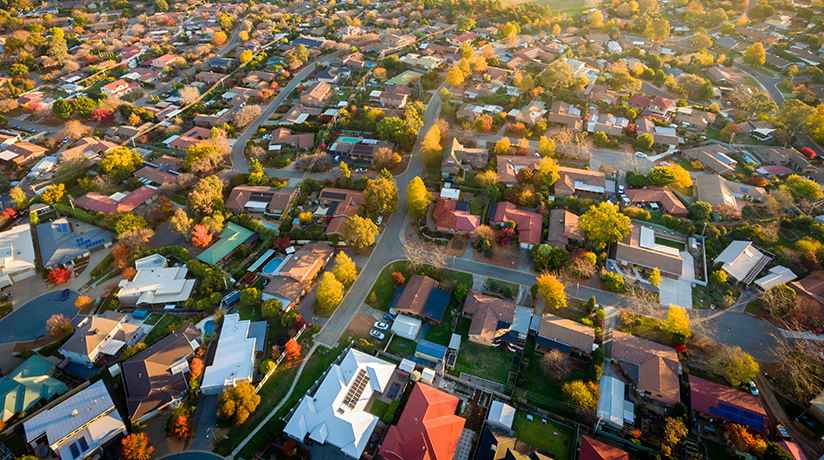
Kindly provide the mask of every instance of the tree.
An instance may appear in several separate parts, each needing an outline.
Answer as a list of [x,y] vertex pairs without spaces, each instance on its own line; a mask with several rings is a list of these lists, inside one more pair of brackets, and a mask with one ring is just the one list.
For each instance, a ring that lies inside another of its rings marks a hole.
[[480,188],[486,189],[495,186],[499,180],[497,172],[494,170],[490,169],[476,175],[474,179],[476,185]]
[[70,321],[65,315],[59,314],[54,314],[47,320],[46,325],[50,335],[57,336],[72,330],[72,326]]
[[580,226],[586,233],[590,241],[598,248],[602,248],[607,245],[621,240],[629,234],[631,225],[630,218],[620,212],[618,206],[603,202],[596,206],[590,207],[588,211],[583,214],[580,220]]
[[723,377],[729,381],[731,385],[736,386],[742,383],[752,380],[759,373],[759,365],[753,358],[739,347],[727,346],[726,345],[710,357],[707,366],[713,372]]
[[412,179],[407,187],[407,206],[410,213],[416,216],[422,215],[426,210],[431,201],[431,196],[421,178],[416,176],[416,177]]
[[664,438],[668,445],[677,445],[682,439],[688,435],[688,430],[685,424],[681,418],[667,417],[665,421]]
[[256,288],[252,287],[251,288],[247,288],[241,291],[240,299],[241,305],[253,307],[260,303],[262,294],[260,290]]
[[392,272],[391,275],[391,279],[392,279],[395,286],[398,287],[402,286],[405,284],[405,280],[404,275],[398,272]]
[[681,307],[670,304],[667,318],[662,325],[664,330],[675,336],[681,336],[687,339],[691,334],[691,330],[689,324],[689,317],[686,309]]
[[696,34],[689,39],[689,43],[695,48],[700,50],[705,51],[712,46],[714,42],[712,38],[705,34]]
[[62,199],[65,194],[65,183],[60,183],[49,186],[46,190],[45,189],[42,193],[40,197],[47,204],[52,205],[58,202]]
[[90,117],[96,106],[96,102],[88,97],[82,96],[78,96],[74,102],[74,107],[76,112],[80,117],[85,119]]
[[377,225],[370,219],[361,217],[356,215],[346,221],[343,237],[343,240],[350,246],[360,249],[373,245],[378,232]]
[[169,221],[169,227],[173,232],[188,238],[194,224],[194,220],[189,217],[183,208],[177,208]]
[[585,382],[580,379],[565,383],[562,387],[562,394],[565,401],[582,409],[593,412],[597,409],[599,397],[599,389],[597,383],[593,382]]
[[651,149],[654,143],[654,139],[652,135],[648,134],[641,134],[634,143],[635,148],[639,150],[647,150]]
[[191,234],[191,241],[193,245],[200,248],[204,248],[208,247],[211,243],[213,239],[213,235],[209,231],[206,226],[201,224],[197,224],[193,226]]
[[746,49],[743,55],[743,60],[747,63],[754,66],[761,66],[765,63],[766,53],[763,44],[759,42],[752,45]]
[[134,215],[129,213],[122,213],[115,224],[114,229],[118,234],[122,234],[131,230],[145,228],[149,225],[143,217]]
[[191,86],[184,86],[178,90],[178,95],[181,100],[181,104],[184,106],[188,106],[195,103],[200,97],[200,91],[198,88]]
[[534,261],[534,270],[540,272],[547,269],[552,270],[556,270],[560,268],[569,261],[569,254],[564,248],[555,248],[546,244],[539,244],[534,246],[530,251]]
[[647,177],[650,183],[654,185],[663,186],[668,185],[676,181],[676,177],[671,167],[664,166],[653,168],[648,174]]
[[18,186],[10,190],[9,194],[11,198],[15,204],[15,210],[21,210],[28,206],[29,201],[24,192]]
[[371,217],[375,217],[386,212],[393,213],[397,211],[397,204],[398,198],[397,183],[393,180],[389,180],[383,177],[368,180],[366,188],[364,191],[364,204],[367,214]]
[[344,287],[342,283],[338,281],[334,274],[330,272],[325,272],[322,277],[318,285],[316,293],[316,302],[319,309],[327,313],[333,311],[336,306],[340,303],[343,298],[343,291]]
[[696,220],[700,221],[705,222],[709,220],[712,214],[712,205],[705,202],[699,201],[688,206],[689,215],[690,219]]
[[543,179],[544,184],[548,187],[553,185],[559,179],[559,167],[556,161],[552,158],[547,156],[542,158],[539,163],[537,169]]
[[283,306],[281,302],[275,298],[271,298],[264,301],[261,307],[261,313],[264,318],[273,318],[277,316],[281,311]]
[[218,31],[212,35],[211,41],[213,45],[217,46],[221,46],[225,43],[227,39],[227,35],[226,33],[222,31]]
[[727,282],[728,278],[726,271],[719,269],[711,273],[710,279],[711,283],[716,286],[723,286]]
[[349,285],[354,282],[358,274],[357,267],[351,259],[345,252],[342,251],[338,253],[335,259],[335,266],[333,270],[333,273],[338,281],[339,280],[343,285]]
[[72,140],[76,140],[81,138],[87,134],[91,129],[78,120],[70,120],[65,123],[61,132],[64,136],[69,138]]
[[125,460],[150,460],[154,448],[149,445],[149,439],[146,433],[138,432],[140,433],[133,433],[123,438],[122,442],[121,453]]
[[446,79],[446,83],[454,87],[456,87],[462,84],[465,78],[464,74],[459,67],[456,66],[449,70]]
[[763,460],[793,460],[796,458],[782,447],[774,442],[766,442],[766,448],[764,449]]
[[209,169],[215,168],[221,164],[223,160],[223,156],[220,147],[209,142],[205,141],[197,145],[190,147],[187,151],[184,160],[184,167],[190,171],[194,171],[197,164],[202,164]]
[[547,308],[551,309],[564,308],[567,306],[565,294],[565,287],[556,277],[547,273],[545,273],[538,277],[537,278],[537,282],[539,291],[546,301]]
[[46,55],[55,60],[57,64],[61,65],[68,60],[69,55],[68,52],[67,43],[62,33],[56,33],[48,37]]
[[692,186],[692,181],[691,177],[686,169],[677,164],[673,164],[668,166],[675,178],[674,184],[679,187],[684,188],[688,188]]
[[75,301],[75,306],[79,309],[83,309],[88,307],[92,305],[93,302],[91,298],[87,296],[79,296]]
[[202,216],[211,215],[215,210],[223,206],[222,197],[223,182],[216,176],[212,175],[204,178],[200,180],[189,194],[187,202],[187,206],[190,211]]
[[70,269],[62,268],[57,268],[50,271],[48,275],[48,280],[50,284],[57,285],[62,284],[66,282],[70,279],[72,273]]
[[554,140],[550,139],[545,136],[541,136],[539,140],[539,155],[546,157],[555,154],[555,144]]
[[747,98],[744,103],[742,109],[746,119],[749,120],[755,118],[760,119],[764,119],[774,112],[778,111],[778,105],[770,99],[770,96],[764,92],[758,92]]
[[772,120],[775,125],[785,129],[790,135],[794,135],[798,130],[804,131],[809,125],[810,121],[810,114],[814,112],[812,108],[801,100],[795,99],[790,99],[785,101]]
[[146,247],[155,233],[153,230],[146,228],[140,228],[136,229],[133,229],[118,235],[118,240],[123,244],[127,246],[132,250],[138,249]]
[[241,54],[239,58],[241,64],[245,64],[251,61],[254,57],[253,52],[250,50],[244,50]]
[[233,119],[234,124],[238,127],[243,127],[249,124],[255,119],[261,115],[262,110],[260,105],[246,105],[234,114]]
[[[258,160],[253,158],[249,162],[249,173],[247,179],[247,184],[254,186],[259,185],[265,183],[268,179],[265,173],[264,169],[262,165]],[[346,163],[341,163],[342,168]]]
[[800,197],[809,201],[814,201],[820,199],[824,194],[818,184],[813,181],[804,178],[796,174],[792,174],[786,178],[786,183],[793,192]]
[[18,64],[14,64],[10,67],[9,74],[14,77],[21,76],[25,76],[29,75],[29,69],[27,65],[16,63]]
[[284,352],[288,360],[292,360],[296,359],[300,357],[301,347],[295,339],[291,338],[286,344],[285,347]]
[[402,157],[390,148],[385,147],[381,147],[374,153],[373,162],[378,169],[391,169],[402,161]]
[[511,147],[511,143],[508,137],[504,137],[495,143],[495,151],[496,155],[507,155]]
[[99,161],[98,168],[101,173],[117,181],[122,181],[129,177],[143,163],[143,159],[138,152],[130,148],[121,146],[113,149],[105,153],[104,158]]
[[250,382],[242,382],[229,389],[224,390],[219,397],[219,401],[218,416],[222,419],[227,420],[231,420],[234,426],[238,426],[245,422],[248,418],[255,410],[260,402],[260,396],[255,393],[255,388]]
[[660,286],[661,278],[660,270],[656,267],[653,271],[649,277],[649,281],[651,285],[655,287],[659,287]]
[[74,105],[66,99],[62,98],[56,100],[52,105],[52,112],[58,119],[63,120],[67,120],[71,118],[74,110]]
[[470,31],[475,28],[476,24],[475,20],[469,17],[463,17],[459,22],[457,31],[461,33]]

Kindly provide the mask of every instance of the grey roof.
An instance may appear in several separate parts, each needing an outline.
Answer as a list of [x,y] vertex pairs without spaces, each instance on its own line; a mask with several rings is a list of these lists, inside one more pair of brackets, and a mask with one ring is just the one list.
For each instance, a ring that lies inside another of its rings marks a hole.
[[255,352],[263,352],[265,348],[266,342],[266,338],[268,327],[268,323],[265,321],[256,321],[251,323],[247,335],[248,338],[255,338]]
[[[70,220],[63,218],[41,224],[36,227],[40,257],[42,267],[47,268],[55,265],[67,263],[75,258],[84,254],[92,249],[102,248],[106,244],[112,242],[111,233],[98,227],[82,223],[78,223],[90,228],[81,234],[70,232],[60,232],[58,226],[62,224],[68,224]],[[81,239],[85,241],[103,241],[91,248],[85,248],[77,241]],[[75,225],[76,220],[70,222]]]
[[45,433],[50,444],[54,443],[85,426],[99,416],[116,409],[104,381],[100,380],[50,409],[41,413],[24,423],[24,427],[26,435],[26,441],[29,442]]

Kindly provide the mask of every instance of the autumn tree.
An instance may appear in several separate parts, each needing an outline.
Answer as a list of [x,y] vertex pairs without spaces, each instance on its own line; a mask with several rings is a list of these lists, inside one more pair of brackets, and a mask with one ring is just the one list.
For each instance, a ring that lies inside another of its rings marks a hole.
[[195,103],[200,97],[200,91],[198,88],[191,86],[186,86],[178,89],[178,97],[182,100],[180,101],[183,106],[187,106]]
[[597,410],[599,395],[599,391],[598,384],[594,382],[585,382],[581,380],[575,380],[563,384],[561,392],[565,401],[575,406],[588,411],[593,411]]
[[652,272],[649,277],[649,281],[651,285],[655,287],[659,287],[660,286],[661,278],[660,270],[656,267]]
[[441,145],[441,132],[437,125],[433,125],[429,130],[425,136],[420,147],[423,161],[428,166],[433,167],[438,165],[441,163],[443,151]]
[[281,311],[283,307],[281,302],[275,298],[271,298],[264,301],[261,307],[261,313],[264,318],[273,318],[277,316]]
[[343,298],[343,291],[344,287],[342,283],[338,281],[334,274],[330,272],[325,272],[322,277],[318,285],[316,293],[316,303],[319,309],[324,312],[331,312],[340,303]]
[[87,296],[79,296],[75,301],[75,306],[79,309],[84,309],[91,306],[93,302],[91,298]]
[[596,206],[590,207],[589,210],[582,215],[580,221],[580,226],[586,233],[589,240],[599,248],[603,248],[607,245],[621,240],[629,234],[631,226],[631,222],[630,218],[620,212],[618,206],[604,202]]
[[67,137],[72,140],[76,140],[81,138],[87,134],[91,129],[91,128],[85,125],[79,120],[68,120],[63,126],[61,133],[63,136]]
[[391,278],[395,286],[400,287],[398,286],[403,286],[405,283],[405,278],[403,274],[399,272],[392,272],[391,274]]
[[390,169],[399,164],[402,160],[401,156],[390,148],[385,147],[381,147],[374,153],[373,162],[377,169]]
[[133,250],[146,247],[155,233],[153,230],[146,228],[139,228],[130,230],[118,235],[118,241]]
[[257,105],[247,105],[234,113],[233,120],[234,124],[238,127],[243,127],[247,125],[261,115],[262,111],[261,106]]
[[189,217],[183,208],[177,208],[169,221],[169,227],[173,232],[188,238],[192,230],[195,221]]
[[358,272],[356,266],[349,256],[344,252],[342,251],[338,253],[335,259],[335,265],[333,272],[337,280],[338,280],[344,285],[349,285],[353,283],[357,277]]
[[98,163],[98,170],[103,174],[117,181],[125,180],[135,172],[137,168],[143,164],[143,159],[138,152],[130,148],[121,146],[108,151]]
[[689,324],[689,317],[686,309],[681,307],[670,304],[667,318],[662,325],[664,330],[675,336],[679,336],[683,338],[689,338],[691,334],[691,330]]
[[218,31],[212,35],[211,41],[212,43],[213,44],[217,46],[221,46],[225,43],[227,39],[227,35],[226,33],[222,31]]
[[420,216],[425,212],[431,201],[431,196],[421,178],[416,176],[416,177],[412,179],[407,187],[407,206],[410,213],[416,216]]
[[49,334],[53,336],[57,336],[72,330],[72,326],[70,321],[65,315],[59,314],[54,314],[47,320],[46,325]]
[[553,185],[559,179],[559,167],[556,161],[552,158],[547,156],[542,158],[538,165],[537,170],[543,179],[543,183],[548,187]]
[[48,282],[54,285],[58,285],[67,282],[70,278],[72,273],[70,269],[64,268],[55,268],[49,272],[48,277]]
[[29,201],[26,195],[21,188],[15,187],[10,190],[9,195],[15,205],[15,209],[21,210],[28,206]]
[[141,433],[133,433],[123,438],[122,442],[121,453],[125,460],[149,460],[153,452],[153,448],[149,444],[148,434],[140,432]]
[[255,410],[260,402],[261,397],[255,393],[255,388],[250,382],[243,382],[223,391],[219,397],[219,401],[218,416],[222,419],[232,421],[234,426],[238,426],[244,423]]
[[386,212],[393,213],[397,211],[398,192],[396,182],[382,177],[368,180],[366,188],[364,191],[364,206],[367,213],[370,217],[376,217]]
[[547,308],[551,309],[564,308],[567,306],[564,285],[553,275],[546,273],[536,278],[539,291],[546,301]]
[[744,382],[747,382],[755,378],[759,371],[759,365],[749,354],[745,352],[739,347],[727,346],[725,345],[717,352],[710,356],[707,366],[713,372],[722,376],[729,381],[731,385],[736,386]]
[[665,442],[672,446],[677,445],[682,439],[688,435],[688,429],[681,418],[667,417],[665,421],[664,436]]
[[763,44],[759,42],[756,42],[745,50],[743,57],[743,60],[747,63],[754,66],[762,66],[765,62],[766,57],[766,53]]
[[446,79],[446,83],[454,87],[461,85],[465,81],[466,76],[462,70],[457,66],[456,66],[448,71]]
[[739,451],[751,454],[759,458],[766,458],[764,455],[767,448],[766,442],[758,435],[752,433],[744,426],[734,423],[727,423],[725,427],[725,431],[730,443]]
[[508,137],[504,137],[496,142],[495,147],[495,151],[496,155],[506,155],[509,153],[511,146],[511,142]]
[[205,248],[209,246],[213,240],[213,236],[205,226],[201,224],[197,224],[193,226],[191,237],[191,241],[194,246],[201,248]]
[[186,440],[190,435],[191,421],[189,412],[184,406],[180,406],[173,411],[166,423],[166,432],[168,437],[177,440]]
[[52,205],[58,202],[62,199],[65,194],[65,183],[58,183],[50,186],[44,190],[40,196],[43,201],[47,204]]
[[245,306],[253,307],[258,305],[261,300],[262,294],[260,290],[253,287],[242,289],[240,297],[240,303]]
[[201,216],[212,215],[216,207],[222,207],[223,187],[223,182],[215,175],[205,177],[198,182],[188,196],[187,205],[189,211]]
[[291,338],[286,344],[285,347],[284,352],[288,360],[292,360],[296,359],[300,357],[301,347],[295,339]]

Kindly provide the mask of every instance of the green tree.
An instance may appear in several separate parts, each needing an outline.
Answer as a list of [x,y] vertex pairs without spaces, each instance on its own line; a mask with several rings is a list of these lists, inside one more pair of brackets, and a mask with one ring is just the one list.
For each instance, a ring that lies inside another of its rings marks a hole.
[[74,108],[71,102],[64,98],[60,98],[53,103],[51,108],[53,113],[58,119],[63,120],[67,120],[71,118],[73,114]]
[[340,303],[343,298],[343,291],[344,287],[342,283],[338,281],[333,273],[329,272],[325,272],[322,277],[318,285],[316,293],[316,302],[318,307],[321,311],[329,313],[333,311],[336,306]]
[[559,179],[559,167],[556,161],[552,158],[548,156],[544,156],[539,163],[537,170],[541,175],[546,186],[551,186]]
[[164,0],[155,0],[154,5],[154,9],[158,12],[164,12],[168,11],[169,7],[168,3]]
[[764,452],[763,456],[763,460],[795,460],[795,457],[782,447],[774,442],[767,442],[767,446]]
[[671,184],[676,181],[676,175],[670,167],[664,166],[653,168],[648,174],[647,177],[649,182],[654,185],[663,186]]
[[393,213],[397,211],[397,206],[398,196],[397,185],[394,180],[389,180],[383,177],[369,180],[364,191],[365,209],[368,215],[375,218],[379,215],[388,212]]
[[114,227],[116,232],[119,234],[125,233],[131,230],[146,228],[148,225],[146,221],[143,217],[134,215],[129,213],[123,213],[118,219]]
[[66,189],[64,183],[60,183],[49,186],[40,196],[43,201],[47,204],[51,205],[57,203],[62,199],[65,194]]
[[653,271],[649,277],[649,281],[651,285],[655,287],[659,287],[660,286],[661,278],[660,270],[656,267]]
[[712,214],[712,205],[705,202],[699,201],[688,206],[689,216],[691,219],[700,221],[704,222],[709,221]]
[[593,382],[585,382],[580,379],[565,383],[562,387],[562,394],[565,401],[582,409],[594,412],[597,409],[599,397],[599,391],[597,383]]
[[759,42],[752,45],[746,49],[743,55],[744,61],[749,64],[755,66],[762,66],[765,62],[766,57],[766,53],[763,44]]
[[652,135],[648,134],[642,134],[638,136],[634,144],[635,148],[639,150],[647,150],[651,149],[654,143],[654,139]]
[[75,111],[80,117],[85,119],[91,117],[92,114],[96,106],[96,102],[88,97],[82,96],[78,96],[75,100],[74,105]]
[[356,265],[346,253],[341,250],[335,258],[335,265],[333,272],[337,280],[339,280],[343,285],[347,286],[353,283],[357,277],[358,271]]
[[785,129],[791,136],[798,132],[805,132],[809,126],[811,113],[813,113],[813,108],[802,101],[797,99],[790,99],[785,101],[772,120],[775,125]]
[[201,161],[208,161],[211,167],[218,167],[224,158],[218,146],[208,143],[200,143],[189,148],[184,159],[184,166],[187,170],[191,170],[193,165]]
[[749,354],[745,352],[739,347],[728,346],[724,345],[720,350],[711,355],[707,364],[708,368],[713,372],[724,377],[734,386],[747,382],[755,378],[759,371],[759,365]]
[[14,77],[19,76],[27,76],[29,73],[29,69],[27,65],[16,63],[18,64],[14,64],[10,67],[9,74]]
[[764,119],[774,112],[778,111],[778,107],[776,103],[772,101],[767,93],[763,92],[758,92],[748,98],[744,104],[742,110],[748,120],[755,118],[758,119]]
[[629,218],[620,212],[618,206],[603,202],[596,206],[590,207],[588,211],[583,214],[580,220],[580,226],[586,233],[590,241],[598,248],[602,248],[609,244],[619,241],[629,234],[631,226],[631,222]]
[[356,215],[346,221],[344,231],[343,240],[350,246],[360,249],[373,245],[378,232],[377,225],[370,219],[361,217]]
[[105,153],[104,157],[98,163],[98,170],[103,174],[117,181],[122,181],[129,177],[144,162],[138,151],[122,146],[113,149]]
[[804,178],[796,174],[793,174],[787,177],[786,182],[789,187],[794,193],[800,197],[810,201],[818,200],[824,196],[820,187],[813,181]]
[[54,34],[49,37],[47,41],[47,47],[46,54],[53,59],[60,65],[61,65],[67,61],[69,56],[68,52],[67,43],[60,28],[52,28],[60,30],[60,34]]
[[470,31],[475,28],[477,22],[473,19],[468,17],[463,17],[459,22],[457,31],[461,33]]
[[262,295],[261,291],[258,288],[251,287],[241,291],[240,299],[241,305],[253,307],[260,303]]
[[546,269],[552,270],[556,270],[560,268],[568,262],[570,255],[564,248],[555,248],[546,244],[534,245],[530,252],[534,261],[534,267],[535,271],[540,272]]
[[265,173],[264,169],[262,165],[258,160],[253,158],[249,162],[249,172],[247,180],[248,184],[254,186],[259,185],[265,183],[268,179]]
[[264,318],[273,318],[277,316],[281,311],[283,307],[281,302],[275,298],[271,298],[264,301],[261,307],[261,313]]
[[547,273],[537,277],[538,290],[544,298],[548,309],[564,308],[567,306],[564,285],[554,276]]
[[407,187],[407,206],[410,213],[416,216],[420,216],[425,212],[431,201],[431,196],[421,178],[416,176],[416,177],[412,179]]
[[710,279],[712,284],[716,286],[722,286],[727,283],[728,277],[726,271],[719,269],[711,273]]

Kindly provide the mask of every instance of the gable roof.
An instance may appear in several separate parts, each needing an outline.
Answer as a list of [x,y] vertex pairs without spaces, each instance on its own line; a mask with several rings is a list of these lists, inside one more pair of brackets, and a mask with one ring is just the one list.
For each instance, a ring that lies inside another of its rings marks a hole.
[[412,275],[404,288],[395,306],[396,309],[424,317],[439,322],[442,320],[451,294],[441,288],[440,283],[429,277],[424,275]]
[[574,321],[563,318],[545,312],[542,317],[537,337],[549,339],[559,342],[585,352],[592,352],[595,338],[594,329]]
[[465,205],[467,202],[459,202],[455,200],[438,199],[433,212],[433,217],[436,218],[436,226],[439,228],[446,228],[461,232],[473,232],[481,223],[481,216],[472,215],[468,210],[468,206],[463,209],[457,209],[459,203]]
[[563,209],[551,209],[549,217],[549,226],[547,238],[547,244],[559,248],[566,248],[570,239],[583,241],[585,237],[584,233],[579,224],[581,220],[579,216]]
[[462,313],[472,315],[472,319],[469,330],[469,335],[479,336],[492,340],[499,328],[499,323],[502,322],[512,324],[516,315],[517,304],[514,302],[484,295],[480,292],[475,290],[469,290],[464,303]]
[[679,383],[680,365],[676,351],[672,348],[618,331],[613,332],[612,356],[635,382],[641,392],[650,391],[649,397],[670,404],[674,404],[680,401],[680,388]]
[[249,238],[255,234],[255,232],[240,226],[230,221],[219,235],[219,241],[215,243],[196,257],[207,264],[213,265],[219,262]]
[[3,412],[0,420],[7,421],[16,413],[24,413],[41,400],[49,400],[54,396],[65,391],[67,385],[51,376],[52,369],[56,366],[37,355],[33,355],[9,373],[0,379],[0,397],[3,401]]
[[509,202],[499,202],[490,206],[488,217],[495,222],[504,222],[511,221],[515,222],[519,237],[519,242],[533,245],[540,244],[542,231],[543,217],[537,213],[528,211],[520,210],[513,204]]
[[326,264],[333,254],[335,250],[326,242],[319,241],[305,246],[296,252],[280,267],[279,274],[282,276],[291,278],[301,283],[311,280]]
[[118,201],[110,196],[103,195],[93,192],[89,192],[74,201],[76,205],[96,213],[101,212],[107,214],[118,212],[129,212],[155,197],[157,193],[156,189],[145,186],[141,186]]
[[141,330],[140,326],[122,322],[125,318],[125,315],[114,312],[107,312],[102,316],[93,316],[87,317],[81,322],[76,331],[61,347],[60,351],[74,352],[86,356],[98,347],[102,342],[106,341],[107,336],[113,332],[115,332],[109,340],[126,342]]
[[582,436],[581,441],[580,453],[578,459],[581,460],[624,460],[629,458],[629,454],[617,448],[586,436]]
[[656,202],[661,204],[668,214],[675,216],[686,216],[688,212],[687,208],[669,188],[665,186],[663,187],[652,187],[644,189],[628,189],[624,192],[633,204],[638,203],[645,203]]

